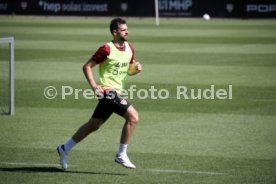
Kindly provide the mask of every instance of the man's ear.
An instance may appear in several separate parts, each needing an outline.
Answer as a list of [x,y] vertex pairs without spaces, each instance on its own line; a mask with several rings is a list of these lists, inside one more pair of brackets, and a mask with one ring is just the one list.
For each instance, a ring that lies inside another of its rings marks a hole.
[[115,37],[117,34],[117,30],[114,29],[112,32]]

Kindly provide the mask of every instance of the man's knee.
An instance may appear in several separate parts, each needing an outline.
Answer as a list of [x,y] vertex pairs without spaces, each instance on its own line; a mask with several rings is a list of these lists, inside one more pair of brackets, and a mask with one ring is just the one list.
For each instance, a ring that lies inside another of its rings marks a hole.
[[136,124],[139,122],[139,115],[137,111],[132,117],[131,121]]
[[131,110],[126,118],[126,121],[131,124],[135,125],[138,124],[139,120],[139,116],[138,112],[134,109],[132,110]]

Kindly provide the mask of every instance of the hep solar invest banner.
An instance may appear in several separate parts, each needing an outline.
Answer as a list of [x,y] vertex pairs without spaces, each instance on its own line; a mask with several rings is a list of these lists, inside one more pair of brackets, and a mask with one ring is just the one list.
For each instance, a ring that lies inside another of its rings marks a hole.
[[146,0],[136,1],[114,0],[12,0],[14,1],[6,0],[0,0],[0,14],[5,14],[28,15],[49,15],[53,16],[57,15],[82,16],[134,16],[145,17],[149,16],[152,17],[155,15],[154,8],[154,1],[150,2]]
[[9,13],[23,15],[86,15],[103,16],[112,14],[114,11],[118,11],[115,9],[117,8],[112,6],[113,4],[105,0],[73,0],[69,1],[63,0],[12,0],[14,1],[6,0],[6,2],[0,0],[0,7],[6,7],[1,9],[0,10],[4,13]]
[[[0,0],[0,14],[32,15],[49,15],[53,16],[58,15],[91,16],[117,16],[140,17],[155,17],[155,9],[154,0],[141,0],[137,1],[129,0]],[[276,18],[276,0],[159,0],[158,3],[160,17],[201,17],[204,13],[208,13],[213,17],[225,17],[248,18]]]

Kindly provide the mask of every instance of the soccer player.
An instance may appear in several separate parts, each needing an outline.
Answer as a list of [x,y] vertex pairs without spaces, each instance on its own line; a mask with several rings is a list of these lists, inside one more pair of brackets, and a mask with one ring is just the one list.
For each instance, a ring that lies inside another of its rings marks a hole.
[[[127,148],[129,141],[138,122],[138,113],[130,103],[120,95],[122,91],[125,87],[125,83],[127,75],[134,75],[138,73],[142,70],[142,65],[134,60],[134,50],[131,44],[127,42],[128,38],[128,27],[125,20],[120,18],[114,18],[110,24],[110,30],[113,37],[112,41],[101,46],[91,58],[84,64],[83,69],[84,74],[89,84],[95,93],[99,97],[99,101],[93,114],[89,121],[81,126],[72,137],[64,144],[58,146],[57,150],[60,157],[60,165],[65,171],[67,168],[67,158],[69,153],[74,146],[81,141],[91,133],[99,129],[102,124],[106,122],[113,112],[119,115],[125,119],[125,123],[122,130],[119,149],[115,157],[115,161],[127,168],[137,168],[129,159],[127,153]],[[100,85],[97,84],[93,75],[93,70],[96,65],[99,65]]]

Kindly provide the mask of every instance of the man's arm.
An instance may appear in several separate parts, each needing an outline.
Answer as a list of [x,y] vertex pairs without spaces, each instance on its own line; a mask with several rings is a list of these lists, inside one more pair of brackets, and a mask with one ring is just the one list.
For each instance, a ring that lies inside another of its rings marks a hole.
[[135,61],[129,64],[128,75],[134,75],[142,71],[142,65],[138,62],[137,62],[134,60]]
[[98,64],[91,59],[87,61],[83,66],[83,71],[86,78],[88,82],[92,89],[95,93],[97,95],[102,93],[102,89],[98,86],[97,85],[94,78],[92,69]]

